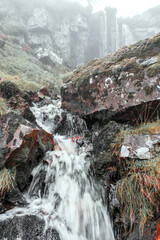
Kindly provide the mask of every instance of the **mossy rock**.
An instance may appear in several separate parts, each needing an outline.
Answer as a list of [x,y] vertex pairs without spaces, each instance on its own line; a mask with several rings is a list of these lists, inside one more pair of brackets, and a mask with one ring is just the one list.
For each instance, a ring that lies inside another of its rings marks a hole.
[[3,81],[0,85],[0,90],[2,94],[2,97],[8,99],[18,94],[21,94],[21,92],[17,85],[14,83],[10,81]]
[[154,64],[150,66],[146,69],[146,72],[148,77],[153,77],[157,74],[160,73],[160,63],[155,63],[157,64]]
[[24,163],[22,162],[26,163],[29,155],[29,148],[27,147],[23,147],[25,148],[21,149],[21,151],[16,154],[14,158],[14,161],[17,163]]

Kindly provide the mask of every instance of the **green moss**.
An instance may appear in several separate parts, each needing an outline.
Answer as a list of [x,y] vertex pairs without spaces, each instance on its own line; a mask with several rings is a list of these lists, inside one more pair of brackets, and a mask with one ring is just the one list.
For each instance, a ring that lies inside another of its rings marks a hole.
[[19,88],[18,87],[14,82],[8,81],[2,81],[2,83],[0,85],[0,90],[2,94],[2,97],[9,99],[10,98],[16,95],[16,94],[20,94],[21,93]]
[[0,115],[7,114],[10,110],[9,106],[7,105],[4,99],[0,97]]
[[76,86],[78,89],[81,85],[86,86],[88,83],[90,77],[91,76],[87,74],[89,73],[84,73],[83,75],[76,79]]
[[101,163],[102,164],[107,164],[112,161],[113,157],[111,153],[109,152],[102,152],[98,155],[97,160],[97,161]]
[[14,158],[14,161],[17,163],[26,163],[29,155],[29,151],[28,147],[25,147],[21,149],[19,153],[18,152]]
[[48,66],[45,66],[33,56],[25,51],[17,45],[9,41],[8,40],[5,46],[5,47],[0,49],[0,77],[2,78],[11,80],[16,81],[17,84],[21,86],[20,88],[24,88],[29,90],[33,88],[37,90],[38,88],[38,90],[43,87],[47,87],[49,84],[54,83],[58,88],[62,86],[62,81],[61,77],[60,70],[58,72],[58,69],[54,69]]
[[129,61],[124,67],[124,71],[132,73],[136,73],[141,70],[141,69],[138,64],[134,61]]
[[128,95],[128,99],[133,99],[134,97],[133,93],[129,93]]
[[160,73],[160,63],[155,63],[157,64],[154,64],[150,66],[146,69],[146,72],[148,77],[153,77],[157,74]]

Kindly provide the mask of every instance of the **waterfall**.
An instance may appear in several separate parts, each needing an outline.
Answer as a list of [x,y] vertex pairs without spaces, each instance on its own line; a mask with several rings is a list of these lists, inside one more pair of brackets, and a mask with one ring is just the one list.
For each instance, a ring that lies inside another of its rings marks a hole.
[[[45,231],[50,228],[57,231],[61,240],[114,240],[114,237],[111,224],[107,210],[106,205],[103,200],[103,189],[95,180],[93,176],[89,172],[90,160],[88,156],[88,152],[91,151],[92,146],[85,139],[78,145],[71,134],[78,130],[81,126],[81,134],[80,141],[86,128],[83,120],[79,120],[79,127],[70,130],[70,136],[54,135],[55,145],[55,150],[53,151],[47,152],[42,163],[33,170],[33,178],[29,189],[25,196],[28,206],[22,209],[18,208],[10,211],[7,216],[11,216],[11,213],[15,215],[20,212],[22,214],[34,214],[41,217],[45,220]],[[32,110],[37,118],[37,123],[46,130],[53,132],[56,127],[56,124],[54,120],[57,114],[60,118],[64,110],[57,108],[58,101],[44,106],[36,105],[32,108]],[[68,115],[66,120],[71,122],[70,126],[74,127],[74,116]]]

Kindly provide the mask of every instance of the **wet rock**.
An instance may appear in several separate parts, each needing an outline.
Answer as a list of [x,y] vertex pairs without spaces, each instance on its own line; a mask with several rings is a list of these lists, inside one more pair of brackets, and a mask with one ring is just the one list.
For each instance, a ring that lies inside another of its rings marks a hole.
[[66,112],[62,112],[61,117],[54,120],[57,122],[58,119],[59,123],[54,132],[59,134],[62,135],[70,135],[70,136],[83,134],[86,129],[87,129],[86,124],[84,120],[75,115],[72,116],[72,115]]
[[149,221],[145,224],[143,234],[140,234],[139,229],[138,223],[135,227],[134,231],[125,238],[123,239],[132,240],[138,239],[141,240],[150,240],[157,239],[155,240],[159,239],[160,234],[159,230],[159,226],[160,220],[156,217],[153,221]]
[[24,216],[18,216],[4,220],[1,220],[0,223],[0,232],[1,240],[27,240],[53,240],[60,240],[59,234],[53,229],[49,229],[45,232],[44,230],[45,226],[45,221],[40,218],[34,215],[26,215]]
[[39,92],[45,96],[50,97],[50,94],[47,88],[42,88]]
[[93,168],[96,175],[101,177],[111,171],[109,169],[107,172],[107,168],[109,168],[113,166],[112,159],[113,161],[113,157],[111,153],[111,142],[112,144],[117,135],[120,130],[120,125],[113,121],[111,121],[106,125],[98,132],[96,136],[93,137],[93,149],[95,157],[93,164]]
[[19,95],[17,95],[12,97],[6,102],[13,108],[11,109],[17,110],[18,114],[19,114],[29,121],[33,123],[37,122],[36,121],[35,117],[31,111],[30,108],[29,104],[24,98]]
[[0,86],[0,90],[2,97],[8,99],[16,95],[17,94],[21,95],[22,94],[20,90],[16,84],[10,81],[4,81],[2,82],[1,82]]
[[134,121],[141,115],[145,115],[146,102],[151,105],[146,108],[151,110],[149,117],[156,115],[160,107],[160,103],[159,99],[160,95],[159,76],[159,71],[157,70],[160,65],[159,57],[160,45],[160,34],[153,38],[145,40],[128,47],[119,50],[116,54],[110,55],[105,58],[91,61],[86,65],[74,71],[70,79],[70,81],[63,86],[61,91],[62,95],[62,104],[64,108],[73,113],[88,118],[96,118],[95,113],[106,112],[105,117],[106,121],[110,119],[114,119],[120,121]]
[[1,125],[0,138],[0,166],[1,168],[5,167],[10,168],[16,167],[16,181],[18,185],[20,190],[23,191],[24,189],[29,183],[32,170],[38,163],[43,156],[46,151],[53,149],[53,140],[52,135],[48,133],[43,130],[39,129],[33,124],[30,123],[20,116],[12,112],[5,115],[1,116],[0,121]]
[[11,189],[7,194],[6,192],[5,198],[3,202],[3,204],[5,207],[8,203],[11,206],[22,206],[26,205],[26,201],[22,193],[18,188],[19,187],[15,185],[13,189]]
[[120,153],[120,157],[143,160],[144,159],[150,159],[153,157],[157,157],[157,156],[160,152],[160,135],[129,135],[125,137],[122,143],[121,151]]

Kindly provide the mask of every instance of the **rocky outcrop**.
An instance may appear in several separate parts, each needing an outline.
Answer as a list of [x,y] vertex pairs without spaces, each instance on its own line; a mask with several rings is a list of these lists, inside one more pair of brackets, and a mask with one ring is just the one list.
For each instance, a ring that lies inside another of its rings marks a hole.
[[53,150],[54,144],[53,136],[39,127],[36,122],[35,117],[30,107],[33,107],[33,102],[49,101],[52,102],[49,91],[45,88],[42,89],[37,93],[29,91],[24,91],[19,89],[18,85],[10,81],[6,81],[3,79],[0,85],[0,93],[2,106],[0,106],[0,186],[0,212],[6,211],[9,208],[16,205],[26,204],[24,199],[22,193],[28,188],[32,178],[31,174],[34,167],[38,165],[47,151]]
[[60,240],[59,234],[53,229],[49,229],[45,232],[44,233],[45,224],[44,220],[43,220],[38,217],[34,215],[26,215],[24,216],[16,216],[12,218],[7,219],[2,221],[0,221],[0,230],[1,240],[11,240],[15,239],[16,240],[20,239],[27,240],[46,240],[44,239],[51,240]]
[[[128,47],[124,47],[115,54],[99,60],[93,60],[86,65],[74,71],[68,83],[66,83],[62,89],[62,101],[63,107],[72,112],[80,115],[84,117],[90,116],[97,119],[99,112],[104,113],[104,117],[105,121],[111,119],[127,121],[135,121],[139,118],[155,117],[160,106],[159,100],[160,94],[159,78],[160,60],[159,49],[160,51],[160,35],[157,35],[156,37],[142,41]],[[146,108],[148,109],[146,113]]]
[[92,13],[92,7],[90,6],[85,8],[78,3],[66,3],[66,1],[62,1],[57,4],[54,2],[44,2],[44,4],[19,2],[15,1],[11,2],[8,0],[1,3],[0,18],[2,25],[0,29],[6,35],[12,35],[17,43],[27,50],[33,52],[37,58],[45,64],[53,66],[61,64],[65,65],[70,70],[74,69],[94,58],[103,57],[108,54],[113,53],[118,49],[126,45],[132,44],[139,40],[156,35],[160,30],[159,6],[149,10],[143,14],[132,18],[116,18],[117,11],[115,8],[107,7],[103,11]]
[[127,135],[124,139],[122,143],[122,145],[120,155],[123,158],[138,159],[142,160],[146,159],[150,159],[156,157],[160,152],[160,135],[132,135],[134,136]]
[[116,164],[114,163],[113,162],[113,158],[111,150],[112,150],[111,143],[113,143],[116,137],[120,130],[120,125],[113,121],[111,121],[97,132],[97,133],[93,135],[92,139],[94,154],[95,158],[93,162],[93,168],[97,177],[99,177],[104,178],[102,179],[108,178],[109,175],[112,174],[112,167]]
[[11,169],[16,167],[17,171],[16,176],[16,181],[20,189],[21,190],[25,190],[24,189],[28,184],[32,170],[38,163],[43,156],[46,151],[53,149],[53,142],[52,135],[38,128],[32,124],[28,122],[18,115],[12,112],[5,115],[1,116],[0,120],[1,124],[1,134],[0,136],[1,140],[0,151],[0,165],[1,169],[5,167]]

